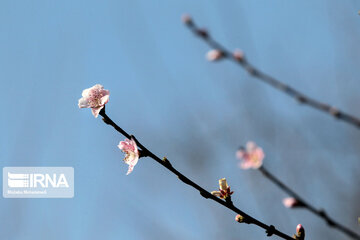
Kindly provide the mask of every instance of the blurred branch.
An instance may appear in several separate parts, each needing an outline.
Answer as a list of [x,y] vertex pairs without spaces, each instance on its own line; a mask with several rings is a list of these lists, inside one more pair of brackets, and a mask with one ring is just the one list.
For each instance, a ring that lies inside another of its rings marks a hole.
[[345,113],[334,107],[311,98],[298,91],[291,87],[268,75],[262,72],[246,60],[242,52],[233,53],[224,47],[214,39],[210,35],[207,31],[200,28],[196,26],[195,22],[189,16],[185,15],[183,17],[183,21],[186,25],[195,35],[199,37],[203,40],[211,47],[218,52],[214,52],[209,56],[208,54],[208,59],[212,61],[221,59],[222,58],[226,58],[238,64],[246,70],[249,74],[258,79],[270,85],[276,89],[282,92],[295,99],[301,103],[328,114],[347,123],[355,126],[360,128],[360,119],[349,114]]
[[230,198],[226,201],[222,200],[219,198],[213,195],[185,176],[173,167],[167,158],[161,159],[149,150],[137,140],[134,136],[130,135],[124,130],[117,125],[109,118],[105,112],[105,107],[98,113],[103,117],[103,121],[107,124],[111,126],[121,134],[125,136],[126,138],[130,139],[134,139],[137,145],[141,150],[142,156],[146,156],[151,158],[157,162],[177,176],[181,181],[199,191],[201,196],[207,199],[211,199],[216,202],[238,214],[240,214],[245,220],[243,221],[249,224],[254,224],[266,230],[267,236],[270,236],[274,234],[284,239],[292,240],[295,239],[278,230],[272,225],[269,226],[254,218],[250,216],[244,212],[234,206]]
[[329,217],[325,211],[321,209],[317,209],[313,206],[301,198],[296,192],[292,190],[278,179],[272,174],[263,166],[257,169],[267,178],[271,181],[281,189],[296,200],[296,205],[293,207],[302,207],[308,209],[309,211],[323,219],[329,226],[337,229],[341,231],[350,237],[354,239],[360,240],[360,236],[346,227],[337,222],[331,218]]

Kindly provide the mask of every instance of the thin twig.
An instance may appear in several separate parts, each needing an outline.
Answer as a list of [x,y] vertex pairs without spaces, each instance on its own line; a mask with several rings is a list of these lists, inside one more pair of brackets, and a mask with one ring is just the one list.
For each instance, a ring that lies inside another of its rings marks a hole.
[[167,158],[161,159],[149,150],[137,140],[134,136],[129,134],[124,130],[117,125],[109,118],[105,112],[105,107],[98,113],[103,117],[103,121],[107,124],[112,126],[116,130],[127,138],[129,139],[133,138],[137,145],[141,150],[142,156],[147,156],[151,158],[157,162],[177,176],[181,181],[199,191],[201,196],[207,199],[211,199],[229,209],[242,216],[246,219],[246,222],[250,224],[254,224],[266,230],[267,236],[276,235],[284,239],[292,240],[295,239],[278,230],[274,226],[270,225],[266,225],[266,224],[250,216],[233,205],[231,200],[227,201],[222,200],[219,198],[214,196],[210,193],[188,178],[181,173],[172,166]]
[[258,79],[268,84],[291,97],[295,99],[301,103],[328,114],[347,123],[360,128],[360,119],[344,112],[334,107],[327,104],[311,98],[307,96],[295,89],[264,73],[248,62],[245,57],[239,58],[233,57],[233,53],[225,48],[222,44],[219,43],[211,37],[209,33],[197,27],[193,20],[189,20],[185,22],[188,27],[194,34],[202,39],[211,47],[221,52],[221,58],[226,58],[238,64],[246,70],[249,74]]
[[272,174],[263,166],[262,165],[259,169],[259,170],[262,174],[290,196],[296,199],[298,206],[301,207],[308,209],[309,211],[323,219],[329,226],[337,229],[341,231],[345,234],[354,239],[360,240],[360,236],[346,227],[337,222],[328,216],[326,212],[325,211],[321,209],[317,209],[313,206],[307,202],[294,191],[291,189],[278,179]]

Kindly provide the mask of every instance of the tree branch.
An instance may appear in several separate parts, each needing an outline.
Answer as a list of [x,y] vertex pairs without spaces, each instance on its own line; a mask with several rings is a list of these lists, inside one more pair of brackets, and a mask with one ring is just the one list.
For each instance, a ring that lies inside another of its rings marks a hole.
[[360,128],[360,119],[344,112],[334,107],[327,104],[311,98],[307,96],[295,89],[266,74],[259,70],[245,59],[245,57],[234,57],[232,52],[228,50],[210,36],[210,34],[204,30],[197,27],[193,20],[187,15],[185,20],[183,20],[188,27],[194,34],[202,39],[211,47],[221,52],[221,58],[226,58],[238,64],[246,70],[249,74],[258,79],[268,84],[278,90],[282,92],[295,99],[301,103],[328,114],[336,118],[354,126]]
[[133,136],[129,134],[124,130],[117,125],[109,118],[105,112],[105,107],[98,113],[103,117],[103,121],[107,124],[111,126],[117,131],[124,136],[129,139],[133,138],[137,145],[141,150],[142,156],[147,156],[151,158],[157,162],[177,176],[181,181],[199,191],[201,196],[207,199],[210,199],[216,202],[238,214],[239,214],[245,218],[247,223],[256,225],[266,230],[267,236],[276,235],[284,239],[292,240],[295,239],[278,230],[272,225],[269,226],[254,218],[250,216],[244,212],[234,206],[231,200],[227,201],[222,200],[214,196],[210,193],[188,178],[181,173],[172,166],[167,158],[161,159],[149,150],[143,145]]
[[314,214],[318,216],[324,220],[329,226],[335,228],[339,230],[350,237],[354,239],[360,240],[360,236],[346,227],[337,222],[328,216],[326,212],[325,211],[321,209],[317,209],[313,206],[307,202],[294,191],[291,189],[278,179],[272,174],[263,166],[261,166],[258,170],[267,178],[271,181],[290,196],[296,199],[299,205],[297,206],[305,208]]

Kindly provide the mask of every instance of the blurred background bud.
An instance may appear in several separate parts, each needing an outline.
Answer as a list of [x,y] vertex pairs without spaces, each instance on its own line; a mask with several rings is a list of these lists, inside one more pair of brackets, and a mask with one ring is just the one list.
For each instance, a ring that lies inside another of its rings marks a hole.
[[193,23],[192,20],[191,16],[188,14],[183,14],[181,18],[183,23],[189,25],[191,25]]
[[235,51],[233,53],[233,58],[238,61],[243,61],[244,59],[244,53],[243,51],[239,49],[235,49]]
[[283,204],[286,208],[290,208],[299,207],[301,205],[299,201],[295,198],[291,197],[286,197],[288,198],[284,198],[282,202],[283,202]]
[[220,50],[214,49],[212,50],[211,50],[207,53],[206,58],[209,61],[214,61],[219,60],[224,56],[222,52]]

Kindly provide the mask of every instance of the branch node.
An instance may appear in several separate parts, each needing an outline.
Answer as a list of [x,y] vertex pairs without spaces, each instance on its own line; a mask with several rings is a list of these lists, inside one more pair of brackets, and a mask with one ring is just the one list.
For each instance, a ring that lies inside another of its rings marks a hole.
[[235,217],[235,220],[240,223],[244,223],[249,224],[251,223],[248,218],[243,216],[239,214]]
[[328,225],[330,226],[334,226],[336,225],[334,221],[328,217],[327,213],[323,210],[323,209],[319,211],[319,215],[323,218],[324,218]]
[[229,205],[233,206],[233,204],[230,194],[229,196],[225,198],[226,203],[231,204]]
[[247,67],[246,68],[250,75],[254,76],[258,76],[259,74],[259,72],[254,68],[249,66]]
[[103,117],[102,119],[104,122],[105,123],[109,125],[111,125],[111,124],[108,118]]
[[193,26],[193,22],[191,16],[187,14],[183,14],[181,18],[183,23],[190,26]]
[[306,97],[302,96],[303,95],[299,95],[295,97],[298,102],[301,103],[306,103],[307,101]]
[[269,237],[273,235],[276,229],[275,228],[273,225],[270,225],[266,231],[268,237]]
[[190,185],[190,183],[189,179],[182,175],[179,175],[177,176],[179,179],[180,180],[186,184]]
[[202,29],[197,29],[196,31],[197,35],[205,39],[207,39],[209,36],[208,32],[206,31],[208,30]]
[[205,198],[208,199],[209,197],[209,196],[206,192],[200,191],[200,195]]
[[169,160],[165,157],[164,156],[162,160],[166,165],[171,166],[172,166]]
[[340,112],[337,108],[333,107],[330,107],[329,112],[329,113],[335,117],[336,118],[340,118],[341,117],[341,113]]

